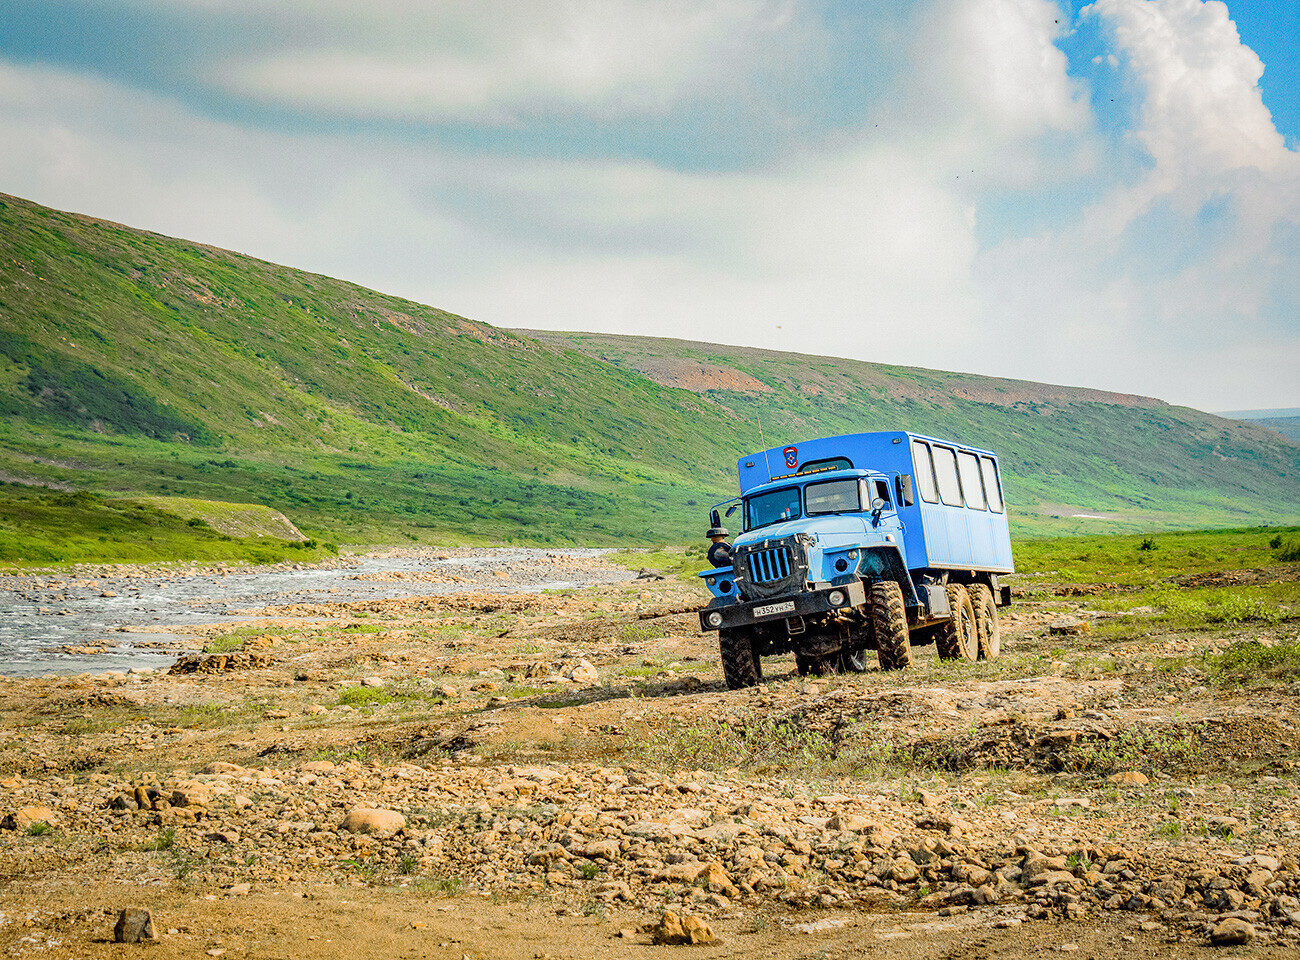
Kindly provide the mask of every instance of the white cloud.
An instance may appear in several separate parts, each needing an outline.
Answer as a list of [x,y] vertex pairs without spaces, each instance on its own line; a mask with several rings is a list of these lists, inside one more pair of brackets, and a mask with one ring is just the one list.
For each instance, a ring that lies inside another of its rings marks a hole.
[[1268,169],[1285,159],[1284,137],[1277,131],[1257,87],[1264,68],[1258,56],[1241,42],[1226,5],[1216,0],[1098,0],[1085,10],[1105,19],[1114,31],[1116,40],[1146,93],[1139,138],[1171,183],[1180,177],[1210,175],[1245,166]]
[[[345,278],[501,325],[603,330],[714,340],[1137,391],[1222,409],[1293,404],[1281,391],[1300,363],[1294,319],[1278,302],[1300,303],[1294,267],[1300,260],[1300,177],[1259,102],[1257,65],[1215,5],[1186,0],[1098,0],[1090,10],[1115,28],[1116,50],[1146,95],[1134,143],[1151,156],[1141,176],[1112,184],[1063,226],[979,250],[977,225],[994,207],[1054,203],[1084,177],[1101,184],[1103,151],[1086,98],[1055,44],[1061,11],[1049,0],[926,0],[915,30],[912,69],[872,108],[872,124],[761,170],[702,172],[667,170],[649,160],[503,157],[351,134],[289,134],[212,121],[169,99],[79,74],[0,63],[0,188],[34,199]],[[811,44],[821,27],[780,19],[786,7],[753,8],[736,0],[679,7],[671,29],[637,28],[648,7],[628,1],[543,6],[377,2],[343,45],[338,29],[362,8],[338,0],[275,6],[275,17],[303,16],[301,40],[244,62],[246,92],[284,104],[300,96],[311,111],[453,118],[505,118],[559,104],[571,111],[669,110],[683,97],[729,96],[755,46],[796,36]],[[286,57],[320,57],[315,88],[305,88],[299,63],[275,80],[255,74]],[[270,15],[262,2],[187,0],[214,17]],[[644,44],[615,57],[604,33],[645,37]],[[347,77],[337,71],[344,62],[384,64]],[[862,37],[859,56],[872,57],[872,37]]]
[[[292,34],[281,36],[274,30],[268,48],[219,62],[212,69],[212,83],[236,96],[329,116],[353,116],[500,124],[557,110],[600,116],[661,114],[681,100],[718,98],[742,91],[746,77],[777,60],[795,62],[809,50],[801,19],[792,15],[797,0],[705,0],[565,0],[553,3],[523,4],[510,0],[362,3],[336,1],[294,4],[296,22]],[[258,5],[235,7],[235,14],[254,19],[267,14]]]
[[1293,311],[1300,296],[1300,156],[1286,149],[1266,110],[1257,85],[1263,65],[1241,42],[1222,2],[1194,0],[1098,0],[1088,10],[1112,27],[1118,50],[1141,91],[1140,124],[1130,135],[1151,160],[1145,173],[1133,184],[1118,183],[1064,230],[1013,240],[983,254],[978,265],[988,303],[1001,304],[1003,325],[1017,341],[1020,369],[1053,379],[1135,390],[1214,409],[1238,409],[1284,401],[1300,361],[1300,334]]

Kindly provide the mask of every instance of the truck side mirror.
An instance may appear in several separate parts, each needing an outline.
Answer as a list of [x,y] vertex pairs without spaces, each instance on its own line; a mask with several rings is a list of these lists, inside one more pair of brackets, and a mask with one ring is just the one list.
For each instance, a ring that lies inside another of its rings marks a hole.
[[711,528],[719,528],[722,524],[718,509],[713,509],[710,514]]
[[725,514],[726,517],[731,517],[735,513],[739,506],[739,504],[732,504],[727,510]]
[[913,477],[908,474],[904,474],[896,478],[897,490],[899,502],[904,506],[912,506],[915,502],[913,488]]

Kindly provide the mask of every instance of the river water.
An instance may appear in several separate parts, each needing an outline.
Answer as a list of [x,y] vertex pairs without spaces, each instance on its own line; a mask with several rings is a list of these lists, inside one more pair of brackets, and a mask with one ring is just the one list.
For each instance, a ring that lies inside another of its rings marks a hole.
[[[583,561],[605,552],[598,550],[538,550],[508,549],[462,551],[446,556],[359,557],[352,565],[301,569],[262,569],[236,573],[115,577],[111,573],[91,579],[52,574],[0,577],[0,675],[15,677],[167,667],[176,660],[182,641],[195,636],[185,632],[185,626],[252,619],[247,609],[303,602],[341,602],[474,592],[516,593],[580,587],[632,578],[632,574],[617,568],[578,563],[566,567],[564,559]],[[464,582],[448,583],[394,580],[362,580],[357,577],[387,573],[414,576],[424,573],[461,578]],[[69,653],[64,647],[105,646],[100,653]],[[493,575],[496,570],[510,573],[505,580]],[[160,641],[168,641],[162,649],[151,648]]]

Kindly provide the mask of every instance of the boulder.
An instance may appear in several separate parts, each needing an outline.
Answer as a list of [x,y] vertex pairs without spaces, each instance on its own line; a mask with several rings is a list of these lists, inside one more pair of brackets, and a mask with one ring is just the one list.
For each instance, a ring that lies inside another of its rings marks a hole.
[[56,818],[55,812],[47,806],[32,805],[21,807],[6,815],[0,823],[0,828],[11,830],[26,831],[34,825],[42,822],[52,826],[55,822]]
[[691,914],[678,915],[672,911],[665,911],[659,922],[651,929],[652,941],[658,945],[688,945],[709,943],[715,941],[716,937],[708,924],[703,919]]
[[156,935],[153,925],[150,911],[144,908],[126,907],[120,911],[114,930],[114,941],[120,943],[136,943],[146,940],[156,939]]
[[1230,946],[1247,944],[1253,940],[1255,935],[1255,928],[1247,921],[1237,918],[1227,918],[1218,923],[1212,930],[1210,934],[1210,943],[1216,946]]
[[390,836],[405,828],[406,824],[405,818],[400,812],[374,808],[358,807],[348,812],[338,830],[345,832],[383,836]]

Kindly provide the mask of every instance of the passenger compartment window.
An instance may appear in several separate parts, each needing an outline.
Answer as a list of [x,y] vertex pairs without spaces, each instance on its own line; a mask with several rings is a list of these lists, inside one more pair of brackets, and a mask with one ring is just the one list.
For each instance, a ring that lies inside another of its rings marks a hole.
[[940,497],[945,505],[962,506],[963,502],[955,449],[936,445],[933,449],[935,470]]
[[979,461],[975,454],[962,451],[957,454],[962,485],[968,508],[984,510],[986,505],[980,473]]
[[936,503],[940,500],[934,477],[934,470],[930,450],[927,444],[913,439],[912,444],[913,457],[916,471],[915,475],[918,491],[922,499],[927,502]]
[[888,481],[878,479],[873,482],[875,490],[874,497],[884,500],[887,506],[890,504],[891,499]]
[[992,511],[999,513],[1003,513],[1004,507],[997,465],[990,457],[980,457],[980,464],[984,482],[984,487],[988,497],[989,506]]
[[806,507],[808,515],[861,511],[858,480],[856,478],[807,484],[805,495]]

